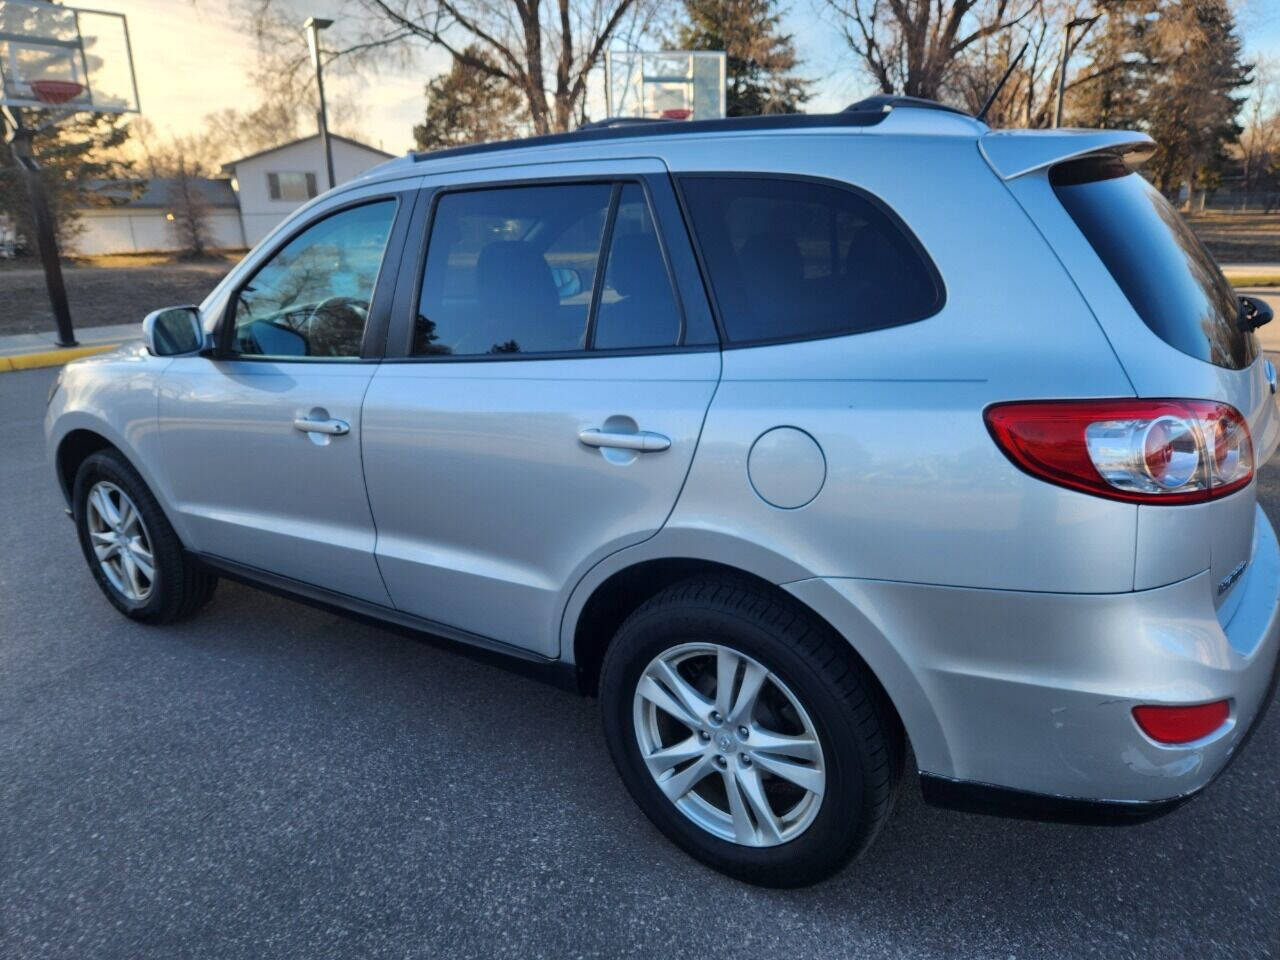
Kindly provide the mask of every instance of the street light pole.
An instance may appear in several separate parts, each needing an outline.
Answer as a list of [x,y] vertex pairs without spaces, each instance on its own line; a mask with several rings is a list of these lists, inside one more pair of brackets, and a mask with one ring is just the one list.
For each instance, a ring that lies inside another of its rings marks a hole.
[[325,156],[328,188],[332,189],[335,185],[335,178],[332,151],[327,121],[327,112],[320,55],[319,32],[332,26],[333,20],[314,17],[309,17],[304,23],[312,61],[315,71],[319,102],[317,117],[319,132]]

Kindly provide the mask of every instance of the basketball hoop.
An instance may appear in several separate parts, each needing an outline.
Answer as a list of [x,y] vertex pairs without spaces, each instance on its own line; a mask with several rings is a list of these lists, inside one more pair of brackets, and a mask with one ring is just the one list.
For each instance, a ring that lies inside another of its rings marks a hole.
[[84,85],[76,82],[50,79],[37,79],[30,81],[30,86],[33,93],[41,102],[53,105],[64,104],[83,93],[85,89]]
[[126,17],[117,13],[82,9],[44,0],[0,0],[0,134],[8,134],[9,148],[25,182],[31,203],[32,238],[40,253],[54,319],[58,332],[56,343],[65,348],[76,344],[60,263],[55,222],[32,143],[36,136],[77,115],[138,113],[139,105]]
[[608,50],[605,59],[606,112],[610,117],[694,121],[724,117],[726,113],[727,54],[721,51],[659,50]]

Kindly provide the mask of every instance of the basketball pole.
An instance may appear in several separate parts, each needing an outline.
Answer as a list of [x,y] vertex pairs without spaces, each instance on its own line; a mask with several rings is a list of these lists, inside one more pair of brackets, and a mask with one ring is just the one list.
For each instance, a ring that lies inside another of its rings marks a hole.
[[67,295],[62,271],[54,221],[40,171],[40,167],[33,150],[33,132],[22,124],[20,115],[15,111],[7,111],[12,130],[9,137],[9,146],[17,166],[21,171],[30,201],[35,238],[42,262],[49,299],[57,327],[57,347],[72,347],[76,345]]

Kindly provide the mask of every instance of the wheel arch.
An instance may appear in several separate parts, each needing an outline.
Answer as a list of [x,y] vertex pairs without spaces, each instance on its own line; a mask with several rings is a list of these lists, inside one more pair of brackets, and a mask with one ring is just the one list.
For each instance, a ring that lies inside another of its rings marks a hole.
[[138,474],[157,501],[166,518],[184,544],[189,542],[178,515],[161,484],[135,449],[104,420],[84,411],[66,411],[57,418],[55,428],[49,435],[52,465],[60,488],[69,507],[73,507],[72,498],[76,473],[86,458],[97,452],[111,450],[119,454]]
[[94,453],[108,449],[116,451],[132,463],[132,459],[116,444],[101,433],[84,427],[78,427],[68,431],[59,441],[55,453],[55,471],[64,496],[70,506],[76,474],[82,462]]
[[914,749],[916,736],[932,746],[939,741],[941,731],[936,718],[914,676],[889,642],[861,617],[869,632],[852,638],[847,630],[839,630],[832,618],[792,590],[743,567],[696,557],[651,557],[619,567],[597,581],[582,600],[567,639],[566,659],[572,658],[579,690],[588,696],[597,693],[600,670],[606,650],[625,618],[647,599],[676,582],[699,576],[723,576],[745,581],[769,595],[799,606],[847,643],[850,651],[879,689],[900,725],[906,740]]

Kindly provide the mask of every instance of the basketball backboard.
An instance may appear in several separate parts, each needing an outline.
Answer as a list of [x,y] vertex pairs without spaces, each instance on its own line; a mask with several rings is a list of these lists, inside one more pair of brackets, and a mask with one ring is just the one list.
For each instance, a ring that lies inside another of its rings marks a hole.
[[717,51],[607,51],[606,56],[606,84],[607,114],[612,117],[639,117],[684,120],[724,118],[726,110],[726,53]]
[[138,97],[125,15],[53,4],[42,0],[0,0],[0,105],[15,108],[108,113],[138,112]]

